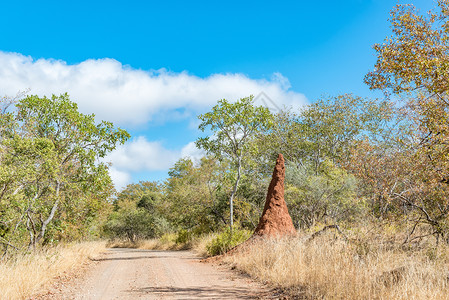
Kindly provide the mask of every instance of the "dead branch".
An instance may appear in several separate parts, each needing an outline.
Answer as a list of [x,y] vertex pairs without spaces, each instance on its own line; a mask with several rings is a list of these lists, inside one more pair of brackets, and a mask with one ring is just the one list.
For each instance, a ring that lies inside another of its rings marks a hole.
[[338,225],[334,224],[332,225],[328,225],[324,227],[320,230],[312,234],[310,238],[306,241],[309,242],[311,241],[322,234],[326,231],[331,230],[329,229],[334,229],[347,241],[349,241],[349,239],[341,230]]
[[417,226],[420,222],[422,218],[420,217],[416,222],[413,227],[411,231],[407,236],[403,243],[401,244],[404,245],[408,242],[410,238],[413,234]]

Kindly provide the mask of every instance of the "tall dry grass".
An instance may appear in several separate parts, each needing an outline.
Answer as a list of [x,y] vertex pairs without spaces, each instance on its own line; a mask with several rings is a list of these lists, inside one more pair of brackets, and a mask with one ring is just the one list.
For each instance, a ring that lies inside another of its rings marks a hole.
[[310,299],[449,299],[448,281],[449,269],[449,264],[447,259],[448,249],[443,247],[422,249],[414,251],[407,251],[391,248],[379,247],[375,249],[365,249],[366,245],[359,245],[327,235],[310,241],[305,237],[290,239],[280,239],[262,240],[249,245],[241,251],[226,257],[225,260],[251,276],[275,286],[289,291],[299,298]]
[[85,242],[81,243],[40,250],[34,253],[23,255],[19,255],[7,261],[0,262],[0,299],[26,299],[35,294],[40,292],[58,276],[70,270],[77,268],[90,258],[95,257],[105,250],[105,242]]

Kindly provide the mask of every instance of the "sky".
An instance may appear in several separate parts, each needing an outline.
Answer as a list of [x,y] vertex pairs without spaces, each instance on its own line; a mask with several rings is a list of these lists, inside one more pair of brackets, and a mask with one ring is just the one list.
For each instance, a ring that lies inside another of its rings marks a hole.
[[170,167],[181,157],[199,158],[204,153],[195,147],[194,141],[205,134],[199,131],[197,115],[209,111],[222,97],[231,101],[251,95],[258,96],[258,104],[272,103],[271,107],[291,107],[297,109],[322,97],[350,93],[365,97],[381,97],[380,92],[371,92],[363,82],[364,75],[372,69],[376,60],[373,44],[382,42],[390,33],[388,18],[390,10],[398,3],[412,3],[424,13],[436,4],[433,0],[396,1],[390,0],[254,1],[104,1],[27,1],[0,1],[0,96],[13,96],[22,91],[42,96],[67,92],[83,113],[94,113],[98,120],[107,120],[128,131],[133,137],[124,145],[120,146],[105,159],[112,162],[111,176],[119,190],[130,183],[142,180],[164,180]]

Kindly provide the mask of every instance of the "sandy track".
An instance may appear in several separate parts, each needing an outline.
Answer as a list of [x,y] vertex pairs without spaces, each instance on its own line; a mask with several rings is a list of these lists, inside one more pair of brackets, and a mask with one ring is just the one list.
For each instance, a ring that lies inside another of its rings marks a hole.
[[159,251],[132,249],[109,249],[107,253],[96,265],[92,266],[83,277],[60,287],[56,290],[39,299],[259,299],[269,294],[267,289],[245,277],[236,274],[223,267],[202,262],[189,251]]

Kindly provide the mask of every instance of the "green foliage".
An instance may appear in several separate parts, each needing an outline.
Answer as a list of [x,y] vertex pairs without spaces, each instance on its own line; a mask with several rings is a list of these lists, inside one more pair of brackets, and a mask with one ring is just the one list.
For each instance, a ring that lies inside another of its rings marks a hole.
[[286,180],[287,184],[285,194],[286,201],[289,207],[289,211],[296,227],[309,228],[317,222],[325,222],[329,221],[336,222],[343,220],[349,220],[359,212],[363,207],[363,202],[355,196],[357,187],[355,177],[347,173],[344,169],[337,167],[329,160],[326,160],[320,164],[320,168],[316,171],[312,163],[299,165],[291,163],[287,164],[286,171]]
[[19,249],[27,244],[30,248],[40,243],[56,242],[61,239],[77,238],[88,233],[99,213],[108,207],[107,199],[113,194],[113,188],[106,164],[98,161],[120,143],[124,143],[129,136],[125,130],[114,128],[111,122],[96,123],[93,115],[84,115],[79,112],[76,104],[70,100],[67,94],[52,97],[52,98],[28,96],[16,102],[4,102],[5,108],[1,115],[0,180],[3,190],[0,196],[0,223],[9,228],[7,235],[3,236],[1,242],[6,252],[9,248]]
[[207,251],[209,255],[213,256],[226,253],[229,250],[245,241],[250,237],[252,232],[247,230],[239,229],[234,227],[231,235],[231,231],[228,227],[223,231],[217,234],[206,246]]
[[159,193],[155,192],[148,192],[142,196],[137,204],[138,209],[139,208],[142,208],[150,212],[154,211],[156,209],[156,205],[160,202],[160,198],[161,196]]
[[243,228],[247,228],[253,230],[258,224],[265,202],[267,189],[271,179],[269,176],[270,173],[266,173],[264,177],[260,179],[253,176],[243,176],[235,201],[235,218],[238,224]]
[[225,99],[219,100],[217,105],[213,107],[211,112],[198,116],[201,121],[199,129],[203,131],[210,129],[214,137],[209,136],[197,139],[196,145],[201,148],[221,159],[226,157],[231,158],[235,164],[240,159],[248,152],[250,144],[248,142],[259,132],[269,129],[272,125],[272,116],[267,108],[254,106],[253,102],[254,96],[242,98],[234,103],[230,103]]
[[196,165],[189,159],[180,159],[169,171],[170,176],[166,182],[164,199],[162,207],[163,212],[175,229],[180,230],[182,229],[199,233],[206,233],[212,231],[217,227],[219,223],[224,221],[224,210],[226,207],[223,203],[224,198],[220,197],[223,187],[223,177],[225,165],[221,164],[215,159],[211,157],[204,157]]
[[297,114],[290,111],[281,111],[275,117],[273,130],[268,134],[259,137],[258,146],[261,151],[265,153],[265,160],[274,161],[278,153],[282,153],[287,160],[298,162],[313,162],[316,168],[327,158],[338,164],[347,161],[350,154],[351,145],[355,141],[376,138],[390,120],[392,112],[392,107],[388,102],[363,98],[349,94],[323,98],[306,106]]
[[183,229],[179,230],[177,233],[176,241],[175,239],[176,244],[185,244],[191,241],[193,237],[193,233],[190,231]]
[[201,121],[199,129],[203,131],[209,128],[212,132],[212,136],[204,137],[197,139],[196,143],[197,147],[204,149],[207,153],[212,155],[220,160],[229,159],[232,169],[237,171],[236,177],[232,191],[229,197],[230,216],[230,220],[229,224],[231,229],[234,221],[233,212],[233,201],[237,191],[241,177],[242,167],[249,153],[251,153],[253,143],[251,143],[257,135],[269,130],[272,126],[272,116],[268,109],[264,107],[258,107],[253,105],[254,96],[239,99],[234,103],[230,103],[225,99],[219,100],[217,105],[213,107],[211,112],[198,116]]
[[150,182],[142,181],[137,184],[130,184],[122,191],[118,194],[114,204],[114,212],[108,216],[107,220],[103,227],[104,234],[111,239],[118,239],[127,240],[134,243],[139,240],[147,238],[152,238],[160,236],[167,232],[171,231],[171,226],[161,212],[163,203],[163,197],[161,192],[162,186],[156,182]]
[[117,210],[119,204],[122,206],[126,206],[126,203],[132,203],[133,205],[137,204],[135,202],[140,200],[144,195],[149,194],[156,193],[160,193],[162,186],[160,183],[153,181],[141,181],[138,183],[132,183],[127,185],[117,196],[115,203],[115,207]]
[[106,235],[113,239],[115,238],[127,240],[133,243],[139,240],[147,238],[152,238],[156,236],[156,229],[154,217],[149,213],[143,209],[131,209],[127,210],[122,210],[112,213],[104,226],[104,231]]

